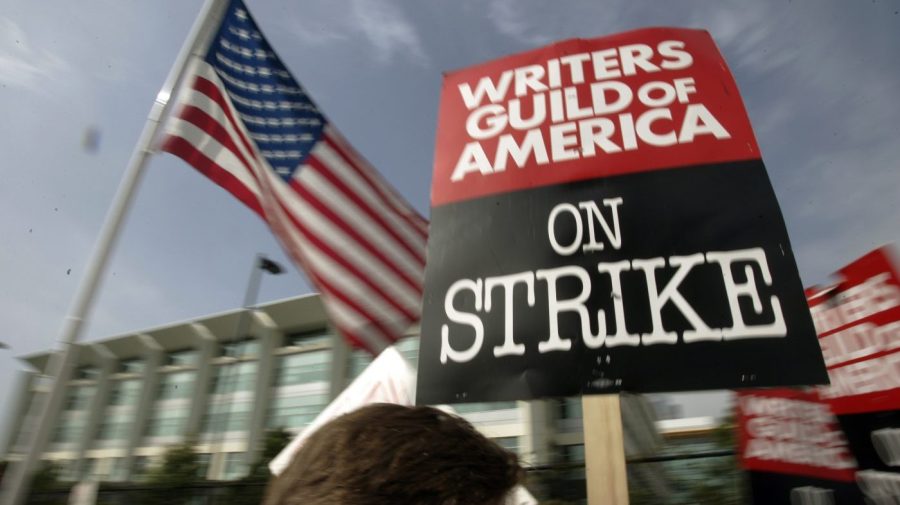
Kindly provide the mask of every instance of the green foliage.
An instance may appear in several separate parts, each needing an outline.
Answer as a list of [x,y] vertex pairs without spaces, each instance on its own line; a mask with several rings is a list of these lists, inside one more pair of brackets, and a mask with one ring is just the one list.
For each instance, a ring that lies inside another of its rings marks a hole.
[[198,480],[197,475],[200,467],[198,455],[195,451],[193,441],[186,441],[180,444],[169,447],[164,454],[162,462],[148,472],[146,480],[150,487],[137,501],[142,505],[180,505],[190,503],[193,493],[191,487]]
[[240,482],[245,485],[232,488],[227,503],[231,505],[256,505],[262,502],[266,483],[271,477],[268,467],[269,462],[276,457],[289,442],[293,439],[294,435],[282,428],[266,431],[260,459],[251,466],[247,476]]
[[31,490],[39,492],[44,491],[58,490],[65,486],[59,481],[62,474],[62,467],[57,463],[49,461],[44,463],[32,478]]
[[629,486],[629,505],[660,505],[660,498],[649,487],[643,486]]
[[262,457],[267,463],[276,457],[290,442],[295,437],[292,433],[280,427],[275,429],[267,431],[265,435],[264,446]]
[[584,467],[578,464],[559,464],[551,467],[546,467],[536,470],[527,471],[521,484],[534,496],[541,505],[576,505],[581,503],[586,492],[584,476]]
[[[747,485],[745,476],[735,456],[714,458],[705,468],[704,477],[691,490],[690,494],[692,502],[701,505],[741,505],[746,503]],[[725,418],[717,428],[713,436],[713,440],[717,449],[730,450],[736,450],[737,446],[735,418],[733,414]]]
[[288,444],[293,439],[294,435],[283,428],[277,428],[272,430],[268,430],[265,434],[262,453],[260,459],[253,464],[248,475],[248,479],[261,480],[267,480],[270,476],[268,468],[269,462],[277,456]]
[[165,452],[162,463],[149,472],[147,478],[148,483],[173,487],[185,485],[196,482],[200,468],[200,464],[198,456],[194,449],[194,445],[192,441],[187,441],[171,447]]
[[[291,433],[281,428],[266,432],[260,458],[250,469],[248,475],[239,481],[224,483],[206,483],[198,478],[201,467],[199,456],[195,451],[193,442],[189,441],[169,447],[158,465],[150,469],[143,484],[123,484],[115,498],[99,496],[100,504],[105,499],[112,503],[127,503],[131,505],[186,505],[205,502],[220,505],[258,505],[261,501],[269,478],[268,463],[294,438]],[[65,505],[68,496],[65,484],[58,481],[62,469],[57,465],[48,462],[35,476],[32,487],[34,491],[29,502],[35,505]],[[104,486],[116,486],[107,482]]]
[[68,485],[60,481],[63,471],[62,467],[58,463],[52,462],[44,462],[37,472],[33,475],[30,493],[28,500],[29,505],[65,505],[68,500]]

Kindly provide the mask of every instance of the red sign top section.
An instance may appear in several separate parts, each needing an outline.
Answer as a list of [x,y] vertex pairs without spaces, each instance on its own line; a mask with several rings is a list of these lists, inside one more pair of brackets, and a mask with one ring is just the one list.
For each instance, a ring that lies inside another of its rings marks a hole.
[[820,336],[862,321],[873,315],[896,308],[900,302],[894,298],[895,290],[900,290],[900,276],[893,261],[891,248],[883,247],[870,252],[836,272],[839,282],[828,288],[806,288],[806,295],[810,307],[835,308],[847,309],[833,312],[829,318],[816,318],[816,327]]
[[574,39],[445,74],[439,113],[432,196],[432,206],[494,194],[574,181],[684,166],[761,158],[759,150],[735,82],[707,31],[667,28],[649,28],[590,40]]
[[791,389],[770,389],[763,391],[742,391],[738,393],[737,414],[739,445],[739,458],[743,469],[808,476],[817,478],[850,482],[854,480],[857,464],[836,418],[827,404],[820,402],[815,394]]

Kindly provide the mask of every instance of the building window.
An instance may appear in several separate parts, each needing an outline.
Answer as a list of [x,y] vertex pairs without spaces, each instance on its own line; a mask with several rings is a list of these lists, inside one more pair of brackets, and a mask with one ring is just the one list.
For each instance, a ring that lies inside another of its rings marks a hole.
[[124,440],[127,438],[130,422],[112,419],[105,421],[100,425],[97,436],[97,440],[105,441],[116,440]]
[[88,409],[89,402],[95,391],[95,386],[78,386],[71,389],[67,398],[65,406],[65,411],[79,411]]
[[182,435],[189,413],[186,408],[159,408],[148,424],[147,429],[147,435],[151,437],[178,437]]
[[71,424],[67,423],[61,425],[56,428],[53,439],[53,443],[70,443],[79,439],[84,430],[84,426],[80,424]]
[[267,422],[268,428],[281,428],[294,431],[298,431],[313,421],[329,402],[327,391],[316,394],[308,394],[304,395],[273,398]]
[[134,409],[112,408],[108,408],[100,421],[96,434],[96,441],[108,443],[100,444],[107,447],[120,444],[112,444],[108,442],[115,441],[125,441],[131,433],[130,430],[134,423],[134,417],[135,413]]
[[250,357],[257,356],[259,352],[259,341],[255,339],[250,338],[242,340],[225,342],[220,345],[220,356],[237,357]]
[[123,360],[119,361],[119,372],[122,373],[134,374],[138,374],[143,372],[145,368],[145,364],[143,360],[139,358]]
[[148,432],[148,436],[153,437],[180,437],[186,418],[155,418],[149,425]]
[[324,350],[286,355],[279,358],[275,377],[275,387],[267,418],[267,426],[271,428],[282,428],[296,431],[308,425],[324,408],[328,403],[329,378],[332,355],[330,351]]
[[246,430],[253,404],[249,401],[241,401],[243,402],[226,403],[222,402],[212,403],[203,419],[203,433],[238,432]]
[[211,460],[211,454],[207,453],[201,453],[196,455],[197,467],[197,479],[206,480]]
[[195,366],[198,361],[199,355],[198,351],[191,349],[187,349],[185,350],[174,351],[167,354],[166,360],[166,364],[172,366]]
[[491,439],[501,447],[511,452],[518,454],[519,452],[519,437],[512,436],[514,437],[499,437]]
[[567,398],[560,400],[559,407],[559,413],[560,419],[582,419],[582,406],[581,399],[576,397],[577,398]]
[[[418,359],[419,337],[404,337],[394,345],[397,350],[409,364],[413,369],[417,369]],[[349,378],[354,379],[360,375],[373,361],[372,355],[365,351],[357,350],[351,354],[348,370]]]
[[302,347],[321,344],[330,344],[332,336],[323,330],[312,330],[314,331],[297,332],[285,335],[283,343],[284,347]]
[[109,476],[109,480],[115,482],[124,481],[126,477],[127,469],[125,463],[125,458],[117,457],[119,458],[112,458],[111,460]]
[[366,351],[360,350],[355,350],[350,357],[350,362],[348,368],[348,374],[350,379],[354,379],[360,375],[371,363],[373,360],[372,355]]
[[157,399],[161,400],[181,398],[190,398],[193,389],[196,372],[190,371],[182,372],[163,374],[160,379],[159,389]]
[[212,390],[214,394],[227,394],[244,391],[253,391],[256,379],[257,361],[220,365],[216,367]]
[[516,409],[518,404],[514,401],[506,401],[502,402],[478,402],[453,405],[453,407],[459,414],[469,414],[479,412],[486,412],[500,410]]
[[136,404],[140,393],[141,386],[141,382],[136,379],[118,381],[114,382],[111,388],[108,405],[113,406],[126,406]]
[[410,365],[413,369],[417,368],[418,361],[419,337],[405,337],[396,342],[395,347]]
[[560,446],[560,452],[562,463],[572,464],[583,463],[585,462],[585,446],[582,444],[574,444],[570,445]]
[[329,371],[331,359],[331,354],[327,351],[318,351],[286,355],[279,358],[276,373],[276,386],[278,387],[315,382],[327,382],[329,378]]
[[[585,466],[585,446],[582,444],[573,444],[571,445],[564,445],[558,447],[560,463],[565,466],[560,478],[568,480],[584,490],[585,469],[581,467]],[[630,465],[627,469],[630,478],[633,469]]]
[[95,380],[99,378],[100,372],[98,368],[93,366],[83,366],[76,369],[74,376],[76,379]]
[[246,464],[244,461],[244,453],[225,453],[225,459],[224,470],[222,473],[222,480],[234,480],[246,476],[248,469]]

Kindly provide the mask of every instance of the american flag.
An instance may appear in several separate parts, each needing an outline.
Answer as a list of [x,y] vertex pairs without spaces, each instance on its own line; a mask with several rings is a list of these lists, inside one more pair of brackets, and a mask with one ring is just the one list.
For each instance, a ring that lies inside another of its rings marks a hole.
[[294,262],[303,269],[319,291],[332,325],[354,345],[376,354],[392,343],[420,318],[427,222],[356,152],[332,126],[279,59],[240,0],[231,0],[203,56],[192,56],[176,98],[176,113],[167,119],[160,149],[175,154],[231,193],[263,218]]

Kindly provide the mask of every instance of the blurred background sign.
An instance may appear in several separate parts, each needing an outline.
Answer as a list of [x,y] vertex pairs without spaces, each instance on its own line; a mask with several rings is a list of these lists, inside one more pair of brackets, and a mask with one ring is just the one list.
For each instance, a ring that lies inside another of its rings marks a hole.
[[754,504],[853,503],[896,503],[900,496],[900,378],[900,278],[889,247],[873,251],[836,272],[839,281],[831,287],[809,289],[807,293],[831,381],[831,385],[805,390],[770,390],[739,393],[740,456],[744,468],[749,470]]

